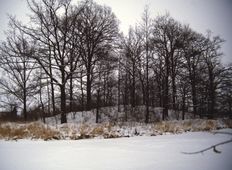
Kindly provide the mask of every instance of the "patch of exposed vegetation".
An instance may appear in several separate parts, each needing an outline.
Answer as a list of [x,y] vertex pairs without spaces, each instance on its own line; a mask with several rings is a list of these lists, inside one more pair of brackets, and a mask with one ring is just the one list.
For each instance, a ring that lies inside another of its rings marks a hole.
[[224,128],[232,128],[232,120],[228,119],[211,120],[193,119],[194,120],[174,121],[167,121],[157,122],[152,124],[148,124],[132,122],[123,122],[115,124],[111,123],[91,124],[62,124],[57,126],[47,125],[39,122],[25,123],[0,123],[0,139],[10,140],[27,139],[57,140],[62,139],[68,139],[73,140],[93,138],[105,138],[103,139],[111,138],[126,137],[137,136],[141,136],[145,135],[152,136],[160,135],[169,133],[176,134],[191,131],[193,132],[198,131],[211,131]]

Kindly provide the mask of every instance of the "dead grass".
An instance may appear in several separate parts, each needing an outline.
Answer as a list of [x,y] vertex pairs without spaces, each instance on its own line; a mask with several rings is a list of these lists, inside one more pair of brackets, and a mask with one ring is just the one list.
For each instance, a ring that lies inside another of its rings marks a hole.
[[10,126],[6,125],[8,126],[4,126],[0,125],[0,138],[3,138],[8,136],[11,132],[11,130]]
[[56,139],[60,139],[60,135],[59,131],[52,129],[49,127],[45,125],[41,124],[35,125],[37,124],[32,124],[28,127],[29,133],[29,134],[33,135],[33,138],[40,139],[49,140]]
[[85,137],[89,136],[87,135],[88,133],[90,128],[89,125],[85,124],[84,124],[80,127],[79,131],[80,135],[85,138]]
[[200,128],[196,130],[198,131],[209,131],[218,129],[217,122],[214,120],[204,120],[206,121],[202,122],[201,126],[198,127]]
[[26,138],[37,139],[49,140],[54,139],[59,139],[60,137],[59,132],[53,129],[52,129],[41,123],[36,123],[22,124],[18,124],[14,123],[12,124],[1,124],[0,127],[0,137],[1,139],[14,140]]
[[118,138],[119,136],[114,132],[112,128],[113,128],[113,124],[111,123],[106,123],[102,124],[99,124],[93,127],[92,128],[88,134],[90,138],[99,137],[99,136],[105,138],[105,139],[112,138]]
[[232,119],[223,119],[223,123],[228,127],[226,128],[232,128]]
[[193,121],[192,123],[192,120],[186,120],[185,122],[184,120],[182,124],[185,131],[191,131]]
[[159,132],[159,134],[161,133],[165,133],[170,132],[168,133],[173,133],[177,134],[175,133],[180,133],[182,132],[182,128],[175,122],[167,121],[163,121],[165,122],[159,122],[156,124],[154,126],[155,131]]
[[190,131],[210,131],[219,129],[224,128],[232,128],[232,120],[228,119],[222,120],[211,120],[195,119],[191,119],[193,120],[175,121],[166,121],[155,123],[154,127],[153,127],[156,132],[163,133],[169,132],[172,133],[180,133]]
[[232,128],[232,119],[209,120],[195,119],[190,120],[178,121],[169,121],[157,122],[153,124],[144,124],[132,122],[114,124],[110,123],[94,124],[95,125],[83,124],[79,125],[73,124],[65,124],[57,126],[50,126],[39,122],[27,123],[12,123],[0,122],[0,139],[12,140],[25,139],[41,139],[45,140],[62,139],[69,139],[73,140],[93,138],[97,137],[108,138],[115,138],[122,137],[129,136],[149,134],[152,135],[161,135],[167,133],[171,133],[175,134],[190,131],[210,131],[223,128]]
[[104,133],[104,126],[96,126],[98,127],[94,127],[90,133],[92,135],[96,137],[97,136],[102,136]]

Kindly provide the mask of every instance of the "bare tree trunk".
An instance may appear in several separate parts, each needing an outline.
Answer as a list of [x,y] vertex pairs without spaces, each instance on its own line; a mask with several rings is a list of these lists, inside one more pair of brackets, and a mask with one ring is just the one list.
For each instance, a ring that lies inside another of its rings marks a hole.
[[197,111],[197,102],[196,91],[195,80],[193,80],[191,84],[192,84],[192,95],[193,109],[194,119],[196,117]]
[[118,112],[122,111],[121,110],[120,107],[120,94],[121,90],[120,87],[121,83],[120,72],[121,72],[120,67],[120,58],[119,56],[118,67]]
[[51,93],[52,103],[53,113],[57,112],[56,111],[55,100],[54,87],[53,81],[51,78]]
[[163,114],[162,119],[164,120],[168,117],[169,101],[169,57],[166,56],[165,61],[165,78],[164,87],[164,91],[163,106]]
[[133,68],[132,72],[133,72],[132,78],[132,82],[131,95],[131,105],[133,109],[135,106],[135,63],[133,63]]
[[103,76],[103,96],[104,100],[103,98],[104,102],[104,106],[105,106],[107,102],[105,101],[107,100],[106,97],[106,74],[104,71]]
[[[148,78],[149,74],[149,67],[148,52],[148,44],[147,44],[148,42],[146,42],[146,112],[145,123],[148,123],[149,121],[149,76]],[[147,37],[146,36],[146,41],[147,41]]]
[[174,54],[174,49],[171,53],[171,76],[172,92],[172,108],[175,112],[176,110],[176,66],[177,68],[176,63],[177,62],[175,57]]
[[28,117],[27,116],[27,100],[26,93],[26,89],[24,89],[23,92],[23,109],[24,119],[26,122]]
[[66,99],[65,86],[64,85],[60,85],[61,97],[60,96],[61,100],[61,125],[63,123],[67,123],[66,112]]
[[70,94],[70,100],[69,111],[72,112],[73,110],[73,77],[71,74],[70,79],[70,90],[69,88],[70,92],[69,91]]
[[50,106],[51,108],[50,96],[49,83],[48,79],[47,78],[47,85],[46,83],[47,89],[47,94],[48,102],[47,109],[50,116],[51,110]]
[[80,80],[81,92],[81,105],[82,111],[85,110],[84,107],[84,93],[83,84],[83,80],[82,75],[83,77],[83,72],[81,69],[81,76]]
[[175,112],[176,109],[176,80],[175,75],[172,75],[172,107]]
[[72,112],[73,110],[73,102],[74,104],[73,97],[73,74],[74,68],[73,64],[74,60],[74,56],[72,55],[74,55],[74,51],[73,50],[75,45],[73,44],[74,42],[73,40],[72,47],[73,49],[71,50],[70,59],[70,71],[71,69],[70,76],[70,82],[69,86],[70,85],[69,89],[70,91],[69,90],[70,96],[69,111]]
[[42,115],[43,123],[46,123],[45,118],[45,110],[44,105],[42,99],[42,89],[41,78],[40,81],[40,85],[39,96],[42,109]]
[[91,78],[90,71],[91,70],[87,71],[87,85],[86,83],[87,87],[86,85],[87,90],[86,88],[87,96],[87,108],[85,109],[90,110],[91,110],[91,104],[92,106],[91,101]]
[[27,68],[26,67],[25,57],[24,55],[23,62],[23,108],[24,120],[27,121],[27,83],[26,85],[27,80],[25,79],[27,79],[26,76],[26,72]]
[[53,115],[56,111],[55,102],[54,87],[53,81],[52,77],[53,77],[52,67],[51,56],[51,48],[49,44],[49,68],[50,78],[51,92],[52,105]]
[[127,107],[128,103],[128,94],[127,94],[128,92],[127,88],[128,90],[128,81],[127,83],[128,80],[128,76],[126,72],[125,78],[124,93],[124,107],[125,117],[125,121],[129,120],[128,119]]
[[215,113],[215,93],[214,82],[212,72],[210,72],[209,75],[209,106],[208,104],[209,116],[211,118],[213,118]]
[[97,92],[97,103],[96,116],[96,123],[99,123],[99,109],[100,95],[100,89],[98,89]]
[[145,6],[142,18],[143,23],[142,30],[144,33],[145,52],[146,62],[145,60],[146,66],[145,71],[146,87],[145,91],[146,89],[145,95],[146,93],[145,102],[146,106],[145,123],[148,123],[149,121],[149,106],[150,102],[149,93],[149,43],[149,37],[151,33],[150,26],[151,28],[151,22],[149,14],[149,7],[147,6]]
[[182,120],[186,119],[185,118],[185,107],[186,93],[186,89],[187,88],[183,87],[182,101]]
[[42,115],[43,123],[47,123],[45,121],[45,109],[44,104],[42,98],[42,68],[41,68],[40,72],[39,83],[40,81],[39,86],[39,98],[42,109]]

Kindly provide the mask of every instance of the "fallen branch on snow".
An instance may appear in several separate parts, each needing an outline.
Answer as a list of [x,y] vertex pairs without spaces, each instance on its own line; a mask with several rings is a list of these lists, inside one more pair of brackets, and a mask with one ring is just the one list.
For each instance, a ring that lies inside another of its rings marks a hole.
[[[211,146],[207,148],[203,149],[199,151],[191,152],[181,152],[184,154],[196,154],[203,153],[209,150],[213,149],[214,152],[219,154],[220,153],[222,152],[216,149],[218,148],[215,147],[229,143],[231,143],[232,141],[232,139],[229,140],[227,140]],[[228,132],[213,132],[213,134],[221,134],[232,135],[232,133]]]

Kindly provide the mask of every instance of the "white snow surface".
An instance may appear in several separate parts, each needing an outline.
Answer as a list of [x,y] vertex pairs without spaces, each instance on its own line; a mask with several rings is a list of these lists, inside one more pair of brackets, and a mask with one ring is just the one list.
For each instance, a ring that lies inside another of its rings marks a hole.
[[[171,135],[151,136],[140,136],[128,138],[104,139],[69,140],[49,141],[35,140],[37,141],[29,140],[8,141],[0,140],[0,169],[3,170],[232,170],[232,143],[216,147],[223,153],[217,154],[212,150],[205,152],[203,154],[189,155],[181,153],[186,152],[197,151],[223,141],[231,139],[231,135],[219,134],[214,134],[207,132],[187,132],[187,133]],[[232,129],[223,129],[219,131],[226,131],[232,133]]]
[[[95,123],[96,119],[96,109],[94,109],[90,111],[70,112],[66,114],[67,118],[67,122],[70,123],[79,124],[86,123],[90,124],[91,123]],[[100,123],[109,122],[115,122],[113,121],[119,122],[125,119],[125,113],[124,111],[120,112],[119,113],[116,106],[111,106],[113,107],[101,107],[99,110],[99,121]],[[162,108],[160,107],[156,107],[154,108],[150,108],[151,114],[150,112],[150,117],[151,121],[157,120],[161,120],[162,118]],[[60,119],[61,115],[55,115],[57,116],[47,117],[46,119],[46,123],[52,125],[60,124]],[[134,109],[135,114],[141,113],[139,114],[143,116],[139,118],[141,123],[145,121],[145,106],[137,106],[135,110]],[[177,120],[177,117],[181,118],[181,114],[177,111],[169,110],[169,115],[168,120]],[[193,119],[193,115],[190,113],[186,112],[185,117],[185,119]],[[129,121],[137,121],[137,120],[133,120],[133,118],[135,119],[135,115],[129,115],[132,113],[128,113],[127,112]],[[121,110],[123,110],[123,106],[121,106]]]

